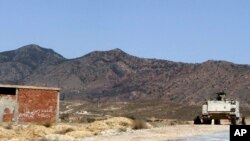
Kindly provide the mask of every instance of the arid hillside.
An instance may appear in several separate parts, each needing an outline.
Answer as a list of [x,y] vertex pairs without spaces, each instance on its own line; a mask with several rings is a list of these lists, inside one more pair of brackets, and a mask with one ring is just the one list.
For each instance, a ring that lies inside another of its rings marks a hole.
[[16,50],[0,53],[0,83],[46,86],[60,87],[62,91],[61,99],[76,99],[106,101],[112,100],[129,101],[157,99],[187,105],[195,105],[203,103],[205,99],[209,99],[215,97],[215,93],[219,91],[223,91],[227,92],[229,97],[239,99],[243,106],[249,106],[250,100],[249,92],[250,86],[250,65],[239,65],[224,61],[216,61],[210,60],[202,63],[192,64],[163,60],[139,58],[128,54],[119,49],[107,51],[96,51],[75,59],[67,59],[50,49],[43,48],[37,45],[32,44],[20,48]]

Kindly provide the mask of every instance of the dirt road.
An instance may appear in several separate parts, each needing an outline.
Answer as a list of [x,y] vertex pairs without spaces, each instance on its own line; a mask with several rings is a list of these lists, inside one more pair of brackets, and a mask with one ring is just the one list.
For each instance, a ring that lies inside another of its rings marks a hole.
[[179,141],[229,141],[229,131],[225,131],[221,132],[212,134],[206,135],[197,136],[184,139],[176,140]]
[[86,138],[77,140],[80,141],[177,141],[175,140],[182,141],[199,141],[201,140],[206,141],[210,141],[214,136],[215,140],[216,138],[221,139],[220,141],[228,140],[227,134],[225,133],[229,132],[229,126],[227,125],[178,125],[174,125],[176,126],[171,126],[159,128],[148,129],[122,133],[117,135],[109,135],[109,134]]

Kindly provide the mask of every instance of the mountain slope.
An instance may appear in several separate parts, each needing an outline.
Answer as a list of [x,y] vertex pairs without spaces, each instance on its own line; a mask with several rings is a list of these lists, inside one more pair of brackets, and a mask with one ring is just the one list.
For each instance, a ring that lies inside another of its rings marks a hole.
[[[10,70],[16,65],[15,73],[11,73],[7,74],[5,79],[1,78],[1,82],[16,82],[23,84],[42,86],[54,86],[62,88],[62,99],[72,99],[107,100],[137,100],[160,99],[177,103],[191,104],[194,105],[203,103],[205,99],[209,99],[214,97],[216,92],[224,90],[229,93],[229,97],[239,99],[244,106],[249,106],[250,100],[249,92],[250,86],[250,65],[239,65],[223,61],[214,61],[210,60],[200,64],[191,64],[167,61],[165,60],[149,59],[139,58],[128,54],[119,49],[115,49],[108,51],[96,51],[75,59],[65,59],[61,56],[53,52],[51,56],[46,58],[46,55],[40,58],[33,58],[36,63],[25,63],[22,61],[23,57],[17,60],[2,62],[3,65]],[[0,67],[0,71],[5,70]],[[39,56],[39,53],[34,56]],[[23,56],[22,54],[17,56]]]
[[0,53],[0,78],[1,76],[0,82],[3,83],[20,83],[20,81],[29,75],[35,70],[40,67],[42,67],[51,64],[55,64],[66,59],[62,57],[62,56],[56,53],[52,50],[43,48],[37,45],[32,44],[20,48],[16,50],[8,51]]

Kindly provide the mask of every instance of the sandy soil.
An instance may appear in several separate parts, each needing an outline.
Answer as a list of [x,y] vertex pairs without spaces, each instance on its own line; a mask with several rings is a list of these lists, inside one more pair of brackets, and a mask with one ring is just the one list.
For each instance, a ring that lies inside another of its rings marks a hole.
[[46,125],[46,122],[44,125],[34,124],[21,124],[7,123],[3,123],[0,127],[0,140],[3,141],[15,140],[16,141],[28,141],[35,140],[50,141],[61,140],[59,141],[68,140],[74,140],[78,138],[80,138],[92,136],[101,134],[106,131],[110,130],[114,130],[116,132],[121,132],[125,131],[130,128],[130,130],[133,126],[133,120],[127,118],[121,117],[113,117],[115,118],[111,118],[104,120],[100,121],[96,121],[92,123],[87,124],[75,123],[62,123],[51,125],[50,124]]
[[187,138],[178,140],[175,141],[229,141],[230,139],[230,133],[227,131],[222,131],[224,132],[220,132],[213,134],[205,135],[201,135]]
[[165,141],[172,140],[183,139],[194,136],[200,135],[213,134],[219,132],[225,131],[229,131],[229,126],[227,125],[174,125],[176,126],[171,126],[158,128],[148,129],[133,131],[129,133],[124,133],[117,135],[104,135],[92,137],[84,138],[85,139],[80,139],[77,141]]
[[[171,121],[167,125],[167,122],[161,122],[159,123],[161,126],[157,128],[153,128],[146,124],[151,129],[132,130],[135,126],[135,122],[130,119],[122,117],[115,117],[104,120],[96,121],[92,123],[85,124],[81,123],[61,123],[52,125],[48,127],[43,125],[35,124],[23,124],[25,125],[7,123],[0,125],[0,140],[3,141],[32,141],[30,140],[53,141],[57,140],[64,141],[154,141],[183,140],[191,137],[203,135],[213,135],[216,133],[222,132],[226,133],[229,132],[229,125],[194,125],[190,122],[180,125],[180,123]],[[250,123],[250,119],[247,119],[247,123]]]

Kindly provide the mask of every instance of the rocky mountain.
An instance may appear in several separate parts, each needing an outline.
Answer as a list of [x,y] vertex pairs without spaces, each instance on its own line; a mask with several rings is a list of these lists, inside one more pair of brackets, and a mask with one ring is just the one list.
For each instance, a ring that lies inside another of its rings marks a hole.
[[31,44],[12,51],[8,51],[0,53],[0,82],[2,83],[6,83],[17,84],[22,82],[24,78],[25,78],[30,75],[38,68],[42,67],[46,67],[47,65],[51,65],[56,64],[64,60],[65,60],[65,58],[58,54],[53,51],[54,50],[42,48],[41,47],[37,45]]
[[75,59],[66,59],[52,50],[43,48],[37,45],[27,45],[16,50],[0,53],[0,83],[6,83],[45,86],[60,87],[62,90],[61,99],[67,99],[110,100],[145,100],[160,99],[177,103],[194,105],[203,103],[205,99],[210,99],[214,97],[216,92],[221,91],[227,92],[230,98],[235,98],[240,100],[243,105],[249,106],[250,100],[249,90],[250,90],[250,65],[239,65],[224,61],[215,61],[211,60],[198,64],[192,64],[162,60],[139,58],[128,54],[119,49],[107,51],[96,51]]

